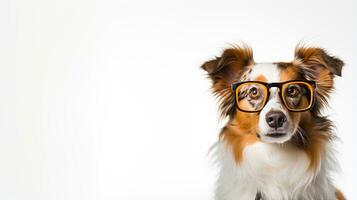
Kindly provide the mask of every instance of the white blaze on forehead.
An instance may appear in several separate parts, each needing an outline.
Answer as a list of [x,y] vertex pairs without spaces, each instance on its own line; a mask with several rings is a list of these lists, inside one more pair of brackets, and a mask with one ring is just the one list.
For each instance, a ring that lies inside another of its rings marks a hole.
[[263,76],[268,80],[266,81],[270,83],[275,82],[280,82],[280,70],[277,64],[269,63],[256,63],[252,68],[252,70],[250,74],[250,80],[255,80],[257,77],[261,76]]

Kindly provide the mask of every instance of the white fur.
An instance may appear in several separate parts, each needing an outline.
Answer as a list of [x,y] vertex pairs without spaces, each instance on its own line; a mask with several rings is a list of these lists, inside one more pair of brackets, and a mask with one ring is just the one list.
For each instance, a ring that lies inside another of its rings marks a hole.
[[281,144],[258,142],[248,146],[244,150],[242,163],[238,164],[234,161],[233,154],[229,147],[224,142],[220,141],[215,146],[216,159],[220,167],[220,172],[217,183],[216,196],[216,200],[254,200],[258,190],[262,193],[264,200],[288,200],[292,199],[301,200],[329,200],[336,199],[334,194],[335,188],[331,185],[330,173],[335,165],[333,154],[328,148],[325,155],[321,161],[320,166],[315,172],[308,168],[309,164],[309,160],[306,154],[301,150],[292,145],[286,143],[282,145]]
[[280,71],[277,65],[272,63],[258,63],[254,65],[250,74],[250,79],[253,80],[258,77],[258,76],[263,75],[267,78],[267,82],[279,82],[280,80]]

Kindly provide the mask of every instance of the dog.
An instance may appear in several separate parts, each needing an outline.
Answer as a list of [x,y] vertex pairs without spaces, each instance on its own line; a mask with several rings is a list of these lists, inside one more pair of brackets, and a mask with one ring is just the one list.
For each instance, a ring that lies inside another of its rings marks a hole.
[[252,49],[246,44],[232,46],[224,51],[222,55],[204,63],[201,67],[212,81],[213,94],[219,99],[220,116],[227,119],[227,124],[221,129],[218,142],[213,146],[215,158],[220,167],[215,193],[215,200],[252,200],[256,199],[271,200],[341,200],[345,199],[344,195],[333,185],[331,175],[338,167],[334,153],[333,143],[337,137],[334,133],[334,126],[332,121],[323,115],[323,110],[328,104],[329,97],[334,88],[334,77],[340,76],[344,62],[338,58],[330,55],[323,49],[299,44],[295,50],[295,58],[290,62],[258,63],[254,62]]

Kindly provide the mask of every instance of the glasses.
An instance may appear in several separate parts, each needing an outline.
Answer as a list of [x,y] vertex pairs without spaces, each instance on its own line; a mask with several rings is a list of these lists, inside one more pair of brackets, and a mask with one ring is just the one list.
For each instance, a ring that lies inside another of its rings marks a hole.
[[315,81],[307,81],[293,80],[295,81],[290,81],[278,83],[268,83],[257,81],[250,81],[234,83],[232,84],[232,88],[235,93],[235,100],[238,110],[245,112],[258,112],[262,110],[266,104],[269,98],[270,94],[270,88],[275,87],[279,88],[279,95],[282,101],[288,110],[294,112],[301,112],[309,110],[312,106],[314,102],[316,83]]

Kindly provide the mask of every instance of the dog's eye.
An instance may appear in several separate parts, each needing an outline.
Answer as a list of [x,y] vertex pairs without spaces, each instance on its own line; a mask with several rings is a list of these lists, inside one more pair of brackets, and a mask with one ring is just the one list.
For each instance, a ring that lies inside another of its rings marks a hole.
[[249,92],[249,97],[253,99],[257,99],[260,95],[260,94],[259,90],[255,87],[254,87],[250,89]]
[[291,97],[297,97],[300,93],[300,89],[296,86],[292,85],[294,86],[290,86],[286,89],[288,90],[286,91],[288,96]]

